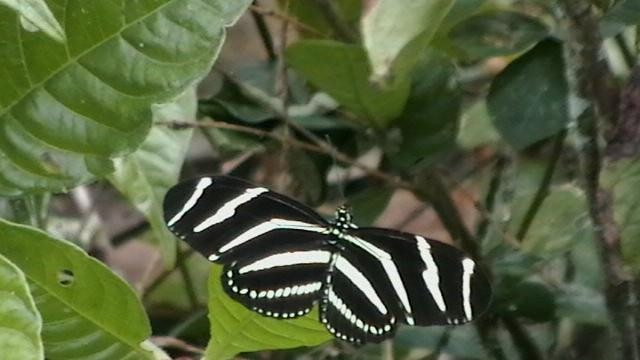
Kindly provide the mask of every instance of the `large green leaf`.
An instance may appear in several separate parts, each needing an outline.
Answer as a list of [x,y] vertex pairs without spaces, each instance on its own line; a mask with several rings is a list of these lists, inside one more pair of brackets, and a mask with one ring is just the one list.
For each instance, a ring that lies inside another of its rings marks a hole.
[[546,26],[534,18],[517,12],[505,11],[494,11],[473,16],[456,25],[449,33],[449,38],[452,44],[467,58],[473,59],[514,54],[525,50],[544,38],[548,33]]
[[154,359],[153,355],[143,347],[142,343],[149,337],[151,330],[142,305],[131,288],[120,278],[105,266],[89,256],[73,244],[54,238],[39,230],[0,219],[0,253],[18,266],[26,275],[37,307],[43,318],[42,336],[47,359],[75,359],[79,358],[96,360],[129,359]]
[[[139,149],[126,157],[115,160],[115,172],[108,177],[111,183],[133,203],[146,217],[149,221],[155,237],[161,247],[167,266],[172,266],[175,260],[177,240],[167,228],[164,221],[162,204],[164,196],[169,187],[173,186],[178,180],[183,161],[192,135],[192,129],[178,130],[173,130],[164,125],[155,125]],[[158,105],[153,107],[154,121],[165,121],[180,120],[195,121],[197,102],[195,88],[191,88],[175,101],[167,104]]]
[[317,311],[313,311],[309,314],[303,317],[291,320],[284,320],[264,317],[248,309],[231,299],[223,290],[220,281],[222,270],[222,266],[213,266],[209,279],[209,316],[211,324],[211,339],[208,345],[205,358],[209,360],[228,359],[241,352],[248,352],[269,349],[281,349],[305,346],[315,346],[332,338],[318,320]]
[[[22,271],[6,258],[0,254],[0,348],[3,354],[10,354],[14,359],[33,360],[39,360],[44,359],[43,345],[40,335],[42,320],[29,291],[26,279]],[[0,354],[0,358],[5,358]]]
[[636,272],[640,272],[640,243],[638,240],[640,237],[640,194],[638,190],[640,187],[640,159],[635,159],[631,160],[621,160],[611,164],[606,168],[603,174],[603,185],[612,192],[614,208],[614,218],[619,227],[621,240],[622,251],[626,261]]
[[400,131],[400,140],[396,151],[388,151],[393,166],[405,170],[410,169],[417,170],[417,164],[421,167],[432,165],[437,158],[453,148],[458,129],[462,96],[461,88],[455,80],[455,66],[450,60],[435,51],[428,51],[422,57],[413,72],[411,92],[403,112],[394,124]]
[[41,32],[28,32],[19,25],[19,16],[9,8],[0,7],[0,92],[0,194],[17,194],[27,191],[58,191],[112,171],[111,157],[125,154],[136,148],[146,136],[151,123],[151,104],[165,101],[177,95],[208,71],[223,41],[226,26],[234,21],[250,1],[196,0],[84,1],[50,0],[48,4],[57,20],[63,24],[68,41],[61,43],[55,42]]
[[494,79],[488,97],[488,108],[493,118],[493,122],[498,131],[507,142],[517,149],[522,149],[540,140],[544,139],[557,133],[567,125],[569,119],[568,112],[568,86],[566,81],[562,50],[561,44],[553,40],[544,40],[521,57],[512,62],[507,68]]
[[0,4],[4,4],[14,9],[21,17],[21,22],[24,28],[28,30],[33,29],[42,31],[53,39],[61,42],[65,41],[65,36],[61,26],[55,18],[44,0],[0,0]]
[[422,52],[437,30],[439,25],[453,5],[454,0],[378,0],[375,5],[364,14],[362,21],[362,30],[363,40],[371,65],[373,79],[389,79],[407,76],[408,71],[417,60]]
[[343,106],[354,113],[367,124],[382,127],[386,126],[390,121],[401,113],[408,95],[410,84],[408,80],[400,79],[390,86],[382,88],[373,84],[369,81],[370,69],[365,51],[360,47],[327,40],[305,40],[295,44],[288,49],[286,54],[287,60],[292,67],[307,78],[314,85],[330,95]]
[[627,27],[639,24],[640,22],[640,1],[636,0],[621,0],[616,2],[614,6],[603,16],[600,25],[601,33],[606,37],[614,36],[623,31]]

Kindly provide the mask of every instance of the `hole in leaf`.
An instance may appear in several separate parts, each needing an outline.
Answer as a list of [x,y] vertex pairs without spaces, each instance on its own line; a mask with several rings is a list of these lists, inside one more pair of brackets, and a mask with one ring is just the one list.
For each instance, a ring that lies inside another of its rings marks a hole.
[[67,269],[63,269],[58,272],[58,281],[60,285],[64,287],[68,287],[72,285],[74,281],[74,274],[71,270]]

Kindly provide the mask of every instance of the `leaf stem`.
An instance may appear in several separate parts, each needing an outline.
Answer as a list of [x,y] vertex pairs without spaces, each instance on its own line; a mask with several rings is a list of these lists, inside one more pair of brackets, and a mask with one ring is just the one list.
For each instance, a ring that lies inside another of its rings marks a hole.
[[355,43],[358,41],[358,37],[355,31],[351,28],[338,9],[335,1],[327,0],[314,0],[325,18],[335,31],[337,36],[342,40],[351,43]]
[[[276,59],[276,53],[272,37],[269,29],[264,17],[263,13],[257,11],[253,11],[253,6],[252,9],[251,14],[256,25],[257,29],[266,51],[268,58],[272,61]],[[254,1],[255,4],[258,1]]]
[[548,196],[554,173],[556,166],[561,156],[564,142],[567,134],[567,130],[562,130],[555,138],[551,155],[543,176],[539,186],[529,207],[526,212],[522,222],[519,227],[516,234],[516,239],[521,242],[525,237],[536,215],[547,196]]

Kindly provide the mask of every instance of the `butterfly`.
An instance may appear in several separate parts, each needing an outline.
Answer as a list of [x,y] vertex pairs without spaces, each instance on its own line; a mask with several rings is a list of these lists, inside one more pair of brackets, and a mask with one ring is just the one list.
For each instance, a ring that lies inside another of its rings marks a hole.
[[491,296],[491,289],[488,279],[479,269],[475,261],[453,246],[418,235],[383,228],[359,227],[353,223],[348,207],[338,207],[334,219],[328,221],[310,208],[293,199],[240,179],[226,176],[207,176],[181,182],[169,190],[164,199],[164,217],[169,229],[210,261],[224,265],[221,281],[226,294],[247,308],[265,316],[282,319],[291,319],[308,314],[315,305],[319,305],[319,321],[337,338],[356,344],[381,341],[393,336],[400,323],[415,326],[462,324],[472,320],[488,308]]

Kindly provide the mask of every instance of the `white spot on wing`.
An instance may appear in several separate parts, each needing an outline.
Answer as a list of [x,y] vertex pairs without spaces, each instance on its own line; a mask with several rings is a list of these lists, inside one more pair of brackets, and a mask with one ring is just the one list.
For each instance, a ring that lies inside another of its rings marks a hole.
[[436,304],[442,313],[446,311],[446,306],[439,285],[439,275],[438,268],[431,253],[431,247],[428,243],[425,238],[416,235],[417,244],[420,255],[425,264],[426,268],[422,273],[423,279]]
[[248,202],[259,195],[269,190],[262,187],[248,189],[241,195],[229,201],[216,211],[216,213],[205,220],[194,228],[192,232],[200,232],[212,226],[222,222],[233,216],[237,208],[241,205]]
[[330,251],[318,250],[312,250],[310,251],[302,251],[281,253],[268,256],[258,260],[239,269],[239,273],[242,274],[249,272],[270,269],[274,267],[297,265],[301,264],[328,263],[331,256]]
[[184,205],[182,209],[175,215],[171,218],[167,224],[170,227],[174,225],[178,221],[192,208],[195,206],[198,200],[202,195],[205,189],[210,186],[213,182],[211,178],[207,177],[200,179],[196,187],[196,188],[191,196]]
[[366,297],[378,310],[382,314],[387,314],[387,310],[385,306],[370,282],[363,274],[346,259],[342,256],[338,256],[335,265],[336,269],[345,275]]
[[471,277],[474,272],[475,265],[474,261],[466,257],[462,262],[463,268],[462,291],[464,312],[467,320],[472,320],[472,312],[470,295],[471,293]]

